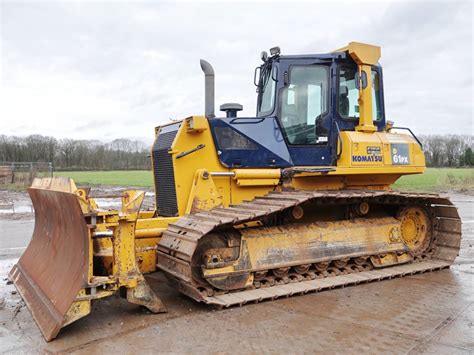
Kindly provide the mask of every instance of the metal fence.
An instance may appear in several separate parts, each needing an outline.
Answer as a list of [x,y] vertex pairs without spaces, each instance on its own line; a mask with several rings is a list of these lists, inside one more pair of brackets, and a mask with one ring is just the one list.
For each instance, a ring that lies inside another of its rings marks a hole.
[[52,162],[0,162],[0,187],[12,187],[21,188],[30,186],[35,177],[42,177],[53,176],[53,166]]

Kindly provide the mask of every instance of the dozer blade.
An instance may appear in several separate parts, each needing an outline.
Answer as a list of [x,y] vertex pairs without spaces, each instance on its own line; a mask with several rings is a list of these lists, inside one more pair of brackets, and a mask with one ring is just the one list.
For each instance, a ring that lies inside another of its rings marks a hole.
[[150,288],[140,270],[136,259],[135,236],[136,223],[145,192],[130,190],[123,193],[121,211],[107,210],[100,210],[94,200],[88,197],[88,189],[79,189],[70,178],[35,179],[28,191],[32,200],[35,211],[35,229],[31,240],[26,250],[10,273],[10,277],[32,314],[45,339],[49,341],[57,336],[61,328],[89,314],[92,300],[110,296],[122,289],[127,292],[120,292],[129,302],[147,307],[153,313],[166,312],[163,304]]
[[49,190],[38,187],[32,187],[28,189],[35,211],[35,226],[32,238],[26,250],[9,274],[11,278],[30,311],[46,340],[50,340],[56,337],[64,322],[66,314],[79,292],[87,281],[88,259],[89,254],[88,231],[77,196],[70,192]]

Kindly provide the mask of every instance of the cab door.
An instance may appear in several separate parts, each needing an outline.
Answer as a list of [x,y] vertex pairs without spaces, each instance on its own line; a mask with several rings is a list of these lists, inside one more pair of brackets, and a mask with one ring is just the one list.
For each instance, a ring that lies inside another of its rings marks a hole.
[[327,166],[333,164],[331,153],[330,140],[332,127],[330,91],[330,77],[331,69],[330,64],[318,62],[314,60],[300,60],[296,65],[295,60],[287,63],[283,59],[280,63],[280,79],[284,84],[279,91],[279,101],[278,120],[292,159],[293,165],[298,166]]

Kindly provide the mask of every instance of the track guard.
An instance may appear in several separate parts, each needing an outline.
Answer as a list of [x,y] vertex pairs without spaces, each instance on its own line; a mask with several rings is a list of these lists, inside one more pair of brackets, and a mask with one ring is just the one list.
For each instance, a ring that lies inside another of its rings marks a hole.
[[[94,200],[87,197],[88,189],[78,189],[70,178],[46,178],[35,180],[28,190],[35,210],[35,226],[32,238],[27,248],[17,263],[10,272],[10,277],[22,297],[46,340],[50,341],[57,336],[61,328],[89,314],[92,300],[109,296],[117,292],[122,288],[126,288],[126,297],[129,302],[144,306],[154,313],[165,312],[165,307],[149,286],[139,269],[135,254],[135,225],[144,196],[144,191],[128,191],[123,194],[121,211],[99,211]],[[95,269],[97,264],[102,264],[101,271]]]

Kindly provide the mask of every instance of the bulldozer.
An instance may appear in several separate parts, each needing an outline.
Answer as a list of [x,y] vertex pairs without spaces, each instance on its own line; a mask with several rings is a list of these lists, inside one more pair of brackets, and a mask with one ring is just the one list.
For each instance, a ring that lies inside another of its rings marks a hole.
[[386,119],[380,47],[352,41],[347,46],[325,54],[309,55],[282,55],[278,46],[261,54],[262,64],[255,69],[254,78],[257,94],[256,116],[239,117],[243,105],[231,103],[221,105],[222,117],[215,117],[214,68],[206,61],[199,62],[205,78],[205,114],[178,120],[156,127],[151,156],[155,190],[155,209],[141,209],[144,191],[129,190],[120,195],[121,209],[101,209],[86,187],[79,187],[69,178],[59,177],[36,179],[28,190],[35,208],[35,228],[30,244],[9,274],[47,342],[54,339],[62,328],[90,313],[92,301],[117,294],[156,313],[165,312],[165,306],[148,284],[143,274],[162,271],[173,288],[197,301],[223,308],[409,275],[448,268],[458,255],[461,237],[461,221],[456,208],[449,199],[435,194],[395,191],[391,187],[401,176],[424,173],[425,161],[421,143],[409,128],[397,127]]

